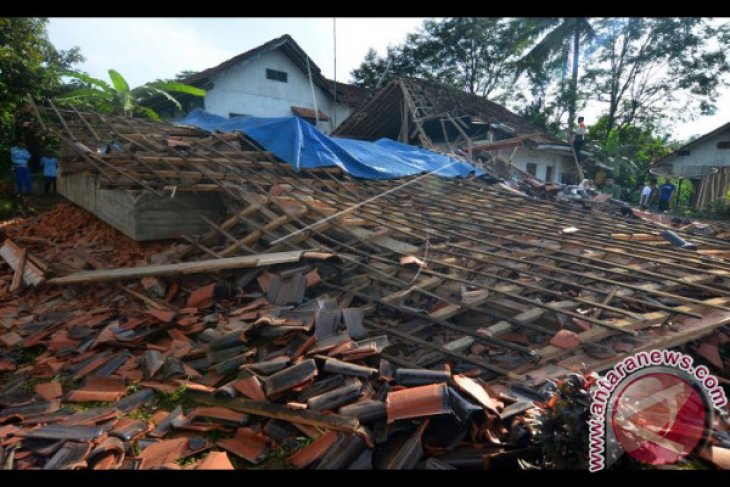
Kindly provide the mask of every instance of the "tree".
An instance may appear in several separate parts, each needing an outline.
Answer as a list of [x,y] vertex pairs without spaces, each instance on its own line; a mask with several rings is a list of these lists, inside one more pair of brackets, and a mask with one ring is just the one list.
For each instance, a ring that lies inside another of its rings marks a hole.
[[152,109],[143,105],[144,101],[154,96],[162,95],[182,110],[180,103],[169,92],[189,94],[196,96],[205,96],[205,90],[175,81],[156,80],[130,90],[129,84],[123,76],[115,70],[111,69],[107,71],[112,84],[90,76],[84,73],[70,72],[66,74],[81,82],[84,86],[59,96],[58,100],[86,109],[90,109],[106,113],[128,116],[143,115],[155,120],[160,120],[159,115]]
[[374,50],[369,50],[361,66],[351,73],[356,84],[372,89],[398,76],[417,76],[427,79],[432,79],[479,96],[490,97],[507,95],[511,82],[512,67],[510,63],[526,45],[525,23],[514,19],[464,17],[460,18],[448,18],[440,21],[425,20],[418,32],[409,34],[403,44],[389,47],[385,57],[378,57]]
[[[658,135],[655,127],[647,126],[642,127],[629,124],[609,129],[609,117],[607,114],[600,117],[596,123],[589,128],[591,138],[598,147],[597,156],[613,167],[614,171],[612,175],[618,184],[624,188],[629,190],[638,188],[638,184],[644,179],[651,164],[656,160],[669,154],[673,149],[673,144],[669,139],[669,135]],[[635,195],[638,202],[638,195]]]
[[9,149],[21,135],[19,124],[19,107],[26,105],[25,96],[29,94],[37,100],[60,93],[64,88],[60,74],[83,60],[78,47],[67,50],[57,50],[48,39],[46,31],[47,18],[0,18],[0,160],[4,166],[9,165]]
[[730,26],[726,23],[717,25],[709,19],[697,18],[639,18],[601,19],[596,23],[599,39],[594,62],[585,75],[598,100],[607,104],[607,137],[615,127],[642,124],[654,126],[671,117],[681,120],[691,119],[698,114],[711,114],[715,112],[719,88],[727,85],[726,73],[730,68],[726,52],[730,44]]
[[558,60],[567,61],[567,54],[572,53],[572,71],[571,80],[567,90],[568,96],[568,127],[572,127],[575,118],[578,95],[578,75],[581,47],[582,43],[592,41],[595,35],[590,19],[585,17],[575,18],[549,18],[531,19],[526,23],[530,24],[529,37],[535,40],[531,48],[519,61],[516,75],[518,76],[526,69],[538,69],[542,67],[552,65]]

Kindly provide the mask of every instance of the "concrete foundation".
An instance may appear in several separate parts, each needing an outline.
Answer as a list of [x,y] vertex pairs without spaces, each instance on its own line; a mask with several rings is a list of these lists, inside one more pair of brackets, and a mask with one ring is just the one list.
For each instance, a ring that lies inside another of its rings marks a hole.
[[97,175],[79,175],[75,174],[58,178],[58,192],[74,203],[90,212],[136,241],[142,241],[178,238],[181,234],[192,235],[201,234],[210,230],[209,226],[200,216],[202,215],[215,222],[222,220],[225,214],[225,208],[218,192],[195,193],[179,192],[173,198],[157,196],[145,190],[124,190],[100,189]]

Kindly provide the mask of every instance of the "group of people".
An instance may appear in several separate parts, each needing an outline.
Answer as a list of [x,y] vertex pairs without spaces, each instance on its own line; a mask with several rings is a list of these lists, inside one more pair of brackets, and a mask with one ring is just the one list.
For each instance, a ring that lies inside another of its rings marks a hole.
[[[669,204],[673,195],[676,190],[676,186],[668,180],[659,187],[656,180],[651,181],[647,180],[642,188],[640,198],[640,208],[645,211],[652,206],[656,200],[658,211],[663,212],[669,210]],[[592,179],[585,179],[577,186],[581,189],[597,191],[608,195],[613,199],[618,200],[622,200],[622,188],[611,178],[607,178],[600,189]]]
[[[15,173],[16,185],[18,195],[30,194],[32,190],[32,184],[29,163],[32,157],[26,146],[25,142],[21,140],[14,146],[10,149],[12,166]],[[56,186],[58,166],[59,161],[52,150],[46,150],[40,160],[43,171],[44,179],[44,192],[47,194],[51,192],[56,192]]]
[[676,186],[668,180],[660,186],[658,186],[656,181],[646,181],[641,191],[640,200],[640,208],[644,210],[648,209],[658,198],[658,210],[661,212],[669,210],[669,203],[676,188]]

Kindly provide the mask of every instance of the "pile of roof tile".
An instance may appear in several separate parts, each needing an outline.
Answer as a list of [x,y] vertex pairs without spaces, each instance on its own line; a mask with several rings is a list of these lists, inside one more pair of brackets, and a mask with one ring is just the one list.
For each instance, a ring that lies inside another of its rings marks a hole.
[[432,370],[397,368],[380,354],[388,344],[387,336],[369,336],[363,326],[364,310],[340,305],[336,295],[324,294],[319,277],[332,271],[325,260],[312,260],[245,271],[211,283],[209,278],[169,280],[146,278],[139,285],[149,300],[132,299],[121,286],[100,285],[61,289],[46,288],[30,291],[0,307],[0,370],[5,372],[0,383],[0,466],[22,469],[182,468],[228,468],[239,459],[246,465],[260,464],[277,451],[286,453],[286,465],[299,468],[426,468],[481,467],[486,458],[521,446],[534,457],[518,415],[532,406],[531,398],[485,387],[473,371],[442,367]]

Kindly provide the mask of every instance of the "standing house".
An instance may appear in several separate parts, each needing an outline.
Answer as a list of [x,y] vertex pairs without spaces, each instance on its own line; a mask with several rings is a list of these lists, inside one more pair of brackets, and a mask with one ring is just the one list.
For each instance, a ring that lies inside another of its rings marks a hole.
[[693,183],[694,191],[689,205],[698,209],[704,209],[723,198],[730,189],[730,121],[720,127],[683,146],[652,164],[650,171],[655,174],[677,178],[690,179]]
[[368,91],[362,88],[329,80],[322,75],[320,69],[290,35],[286,34],[187,78],[182,82],[208,90],[205,97],[183,95],[177,96],[183,108],[182,113],[169,101],[159,96],[146,103],[164,116],[173,120],[181,119],[193,109],[200,108],[217,115],[228,117],[241,115],[267,117],[298,116],[317,126],[322,132],[329,133],[351,114],[354,109],[367,97]]
[[547,133],[501,105],[483,98],[436,82],[413,78],[399,78],[391,81],[339,126],[332,135],[365,140],[375,140],[384,137],[415,145],[447,152],[461,152],[474,161],[487,163],[502,162],[547,182],[577,182],[576,167],[571,146],[564,141]]

